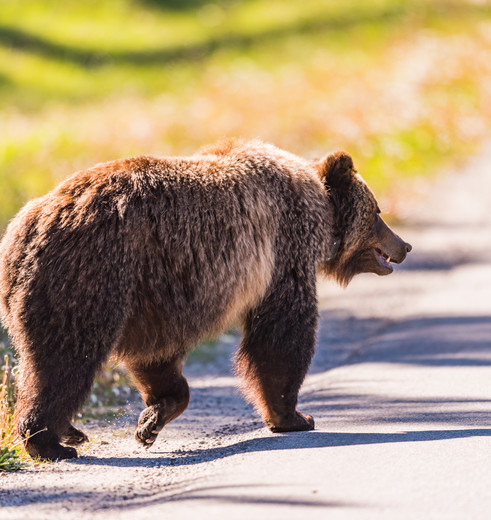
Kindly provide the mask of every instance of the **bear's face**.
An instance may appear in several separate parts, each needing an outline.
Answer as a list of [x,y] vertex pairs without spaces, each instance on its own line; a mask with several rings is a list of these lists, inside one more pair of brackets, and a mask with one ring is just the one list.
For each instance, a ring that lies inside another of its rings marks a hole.
[[336,251],[333,257],[321,266],[321,271],[328,276],[334,277],[341,285],[347,285],[356,274],[367,272],[383,275],[390,274],[393,270],[391,263],[401,263],[412,248],[406,243],[387,226],[380,216],[380,211],[374,196],[360,175],[356,173],[351,157],[343,152],[337,152],[316,165],[324,185],[328,191],[334,208]]

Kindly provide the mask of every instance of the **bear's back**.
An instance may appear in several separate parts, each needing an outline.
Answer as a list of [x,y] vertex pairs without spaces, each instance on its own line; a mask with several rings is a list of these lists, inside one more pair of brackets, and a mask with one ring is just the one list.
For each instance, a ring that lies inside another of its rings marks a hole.
[[[273,147],[244,143],[230,149],[187,157],[160,158],[141,156],[104,163],[74,174],[45,196],[28,204],[10,224],[1,246],[0,257],[0,296],[2,311],[7,324],[11,301],[18,301],[16,314],[20,316],[29,302],[26,298],[36,294],[36,305],[45,309],[49,298],[62,306],[73,299],[74,289],[79,295],[77,300],[88,301],[97,294],[107,295],[108,302],[130,302],[124,313],[134,324],[135,339],[157,327],[154,337],[162,337],[164,329],[172,342],[178,342],[179,338],[211,335],[259,301],[264,295],[275,273],[279,273],[293,260],[303,262],[301,255],[313,255],[309,229],[320,229],[324,200],[320,184],[306,162]],[[208,323],[208,330],[203,331],[203,323]]]

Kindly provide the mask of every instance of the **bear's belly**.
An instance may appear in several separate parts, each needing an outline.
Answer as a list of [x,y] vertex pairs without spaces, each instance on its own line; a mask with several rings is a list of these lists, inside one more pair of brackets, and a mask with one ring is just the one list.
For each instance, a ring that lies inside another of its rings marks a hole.
[[174,273],[157,282],[138,289],[133,314],[128,317],[123,333],[114,350],[114,354],[121,359],[137,358],[140,363],[175,359],[186,355],[191,348],[205,339],[215,337],[232,325],[240,325],[246,313],[262,300],[270,284],[274,260],[271,246],[268,242],[264,247],[245,258],[236,258],[235,262],[222,266],[220,270],[215,270],[213,265],[200,266],[192,273]]

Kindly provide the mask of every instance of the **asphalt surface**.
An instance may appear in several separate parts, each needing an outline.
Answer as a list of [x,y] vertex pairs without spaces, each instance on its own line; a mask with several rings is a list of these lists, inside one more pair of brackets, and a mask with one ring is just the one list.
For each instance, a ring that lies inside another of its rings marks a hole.
[[301,394],[299,409],[316,417],[316,431],[272,435],[263,426],[253,409],[243,401],[229,372],[231,346],[224,346],[218,359],[203,371],[192,365],[187,370],[192,390],[191,405],[184,415],[166,428],[150,451],[141,450],[131,438],[139,409],[128,405],[128,416],[110,424],[89,426],[90,444],[77,460],[37,466],[21,473],[0,475],[1,519],[113,518],[134,520],[169,515],[173,518],[266,518],[270,519],[309,518],[377,519],[424,518],[490,518],[491,512],[491,198],[491,147],[457,172],[437,180],[423,199],[408,208],[406,224],[397,231],[414,246],[407,263],[390,277],[359,276],[346,291],[326,282],[319,283],[319,297],[322,311],[317,354]]

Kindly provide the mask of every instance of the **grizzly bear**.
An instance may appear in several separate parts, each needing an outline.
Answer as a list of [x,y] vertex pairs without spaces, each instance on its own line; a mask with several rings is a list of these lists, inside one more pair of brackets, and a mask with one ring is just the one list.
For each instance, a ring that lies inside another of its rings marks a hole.
[[296,410],[297,397],[314,352],[318,314],[316,294],[316,273],[322,273],[346,285],[356,273],[372,272],[383,276],[392,272],[391,262],[402,262],[412,247],[393,233],[381,219],[375,198],[354,168],[351,156],[339,151],[320,161],[308,161],[259,141],[228,140],[188,157],[134,157],[102,164],[74,174],[49,193],[28,203],[9,224],[0,246],[0,310],[21,362],[15,422],[29,455],[53,460],[77,457],[75,446],[88,438],[70,422],[87,397],[97,371],[110,355],[123,361],[136,382],[146,406],[139,419],[135,439],[150,447],[163,427],[187,408],[190,390],[181,370],[190,348],[204,338],[216,335],[231,323],[240,323],[244,332],[236,358],[236,372],[245,382],[246,393],[272,432],[314,429],[313,418]]

